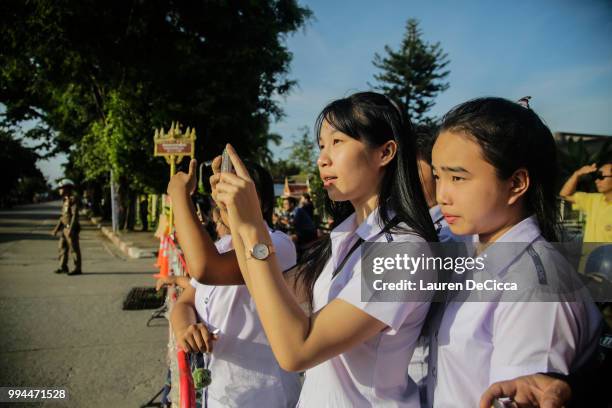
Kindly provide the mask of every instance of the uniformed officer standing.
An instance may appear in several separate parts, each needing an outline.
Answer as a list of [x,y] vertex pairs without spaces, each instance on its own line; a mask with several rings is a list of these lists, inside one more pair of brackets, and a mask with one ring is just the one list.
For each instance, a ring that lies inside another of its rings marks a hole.
[[[78,203],[77,199],[73,194],[74,183],[67,179],[63,179],[59,185],[59,194],[63,197],[62,214],[57,224],[52,233],[55,237],[60,232],[59,249],[59,255],[60,267],[54,273],[66,273],[69,275],[76,275],[81,274],[81,255],[79,243],[79,238],[80,226],[78,218]],[[68,273],[68,258],[70,252],[74,265],[74,270]]]

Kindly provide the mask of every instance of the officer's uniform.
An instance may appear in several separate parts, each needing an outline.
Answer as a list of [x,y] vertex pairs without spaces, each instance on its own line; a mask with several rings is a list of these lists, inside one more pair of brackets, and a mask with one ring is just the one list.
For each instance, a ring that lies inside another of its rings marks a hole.
[[59,256],[60,266],[56,273],[68,273],[68,257],[70,252],[74,265],[74,269],[70,274],[76,274],[81,273],[81,255],[79,243],[79,239],[80,225],[78,219],[78,204],[76,198],[72,196],[64,197],[61,216],[53,232],[60,232],[59,249]]

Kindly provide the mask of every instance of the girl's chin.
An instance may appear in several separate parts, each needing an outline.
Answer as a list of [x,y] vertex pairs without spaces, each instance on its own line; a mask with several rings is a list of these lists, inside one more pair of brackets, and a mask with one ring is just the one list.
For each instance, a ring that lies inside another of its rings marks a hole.
[[468,225],[466,225],[459,219],[452,224],[448,224],[450,229],[453,234],[461,236],[464,235],[473,235],[477,233]]
[[336,189],[332,187],[333,188],[328,188],[326,189],[329,199],[336,202],[348,201],[349,199],[346,194],[344,194]]
[[331,186],[324,187],[324,189],[327,193],[328,196],[330,200],[335,201],[341,201],[336,197],[341,197],[343,194],[333,185],[329,185]]

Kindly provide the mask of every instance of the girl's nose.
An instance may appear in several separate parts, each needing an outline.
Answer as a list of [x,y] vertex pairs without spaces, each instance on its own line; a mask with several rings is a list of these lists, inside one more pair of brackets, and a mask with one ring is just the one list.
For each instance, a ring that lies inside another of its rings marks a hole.
[[448,192],[448,188],[446,188],[445,183],[438,179],[436,183],[436,200],[439,205],[449,205],[452,203]]
[[330,165],[330,160],[328,155],[322,151],[321,151],[317,159],[317,166],[321,168],[326,167]]

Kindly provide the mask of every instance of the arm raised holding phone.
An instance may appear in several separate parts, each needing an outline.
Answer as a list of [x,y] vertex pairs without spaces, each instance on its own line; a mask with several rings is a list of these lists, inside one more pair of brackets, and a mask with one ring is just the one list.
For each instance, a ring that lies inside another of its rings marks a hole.
[[[196,190],[196,176],[197,160],[191,159],[188,173],[178,172],[171,178],[167,189],[172,201],[176,233],[185,257],[190,275],[201,283],[212,285],[238,285],[244,283],[234,251],[220,254],[209,235],[202,227],[190,196]],[[217,167],[221,164],[217,162]]]

